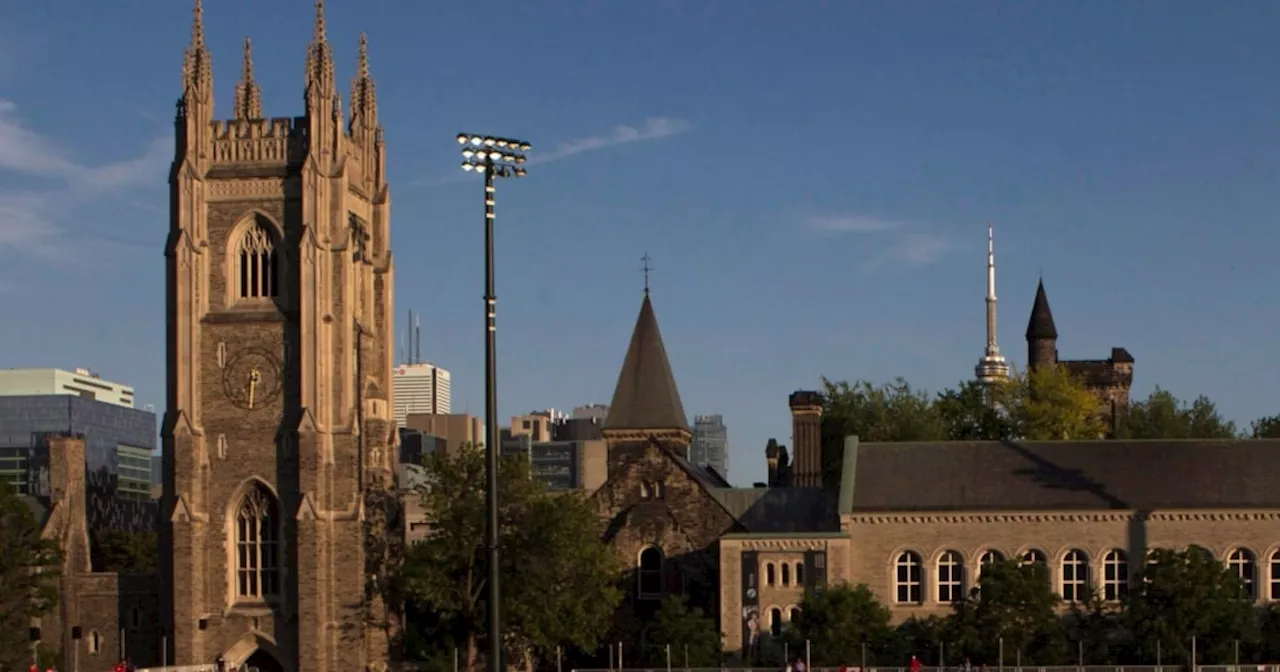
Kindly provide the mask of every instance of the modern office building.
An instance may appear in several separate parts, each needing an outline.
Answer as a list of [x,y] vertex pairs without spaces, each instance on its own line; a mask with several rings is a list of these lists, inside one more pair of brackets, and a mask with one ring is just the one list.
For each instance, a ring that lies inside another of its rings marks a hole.
[[595,419],[602,423],[608,415],[609,407],[607,404],[590,404],[588,405],[578,406],[574,408],[570,417],[573,419]]
[[445,414],[411,413],[407,417],[401,427],[417,431],[431,438],[424,438],[431,451],[442,450],[447,454],[455,454],[464,444],[483,445],[485,431],[482,419],[464,414]]
[[531,433],[505,437],[502,445],[503,457],[518,456],[528,459],[531,478],[542,481],[550,490],[579,490],[594,491],[607,479],[607,448],[604,440],[588,441],[533,441]]
[[451,411],[451,376],[447,370],[426,362],[402,364],[395,369],[393,380],[393,400],[396,425],[404,428],[408,414],[448,415]]
[[40,369],[14,369],[0,370],[0,396],[24,396],[69,395],[129,408],[134,408],[134,389],[128,386],[103,380],[96,374],[87,369],[81,368],[70,370],[44,368]]
[[727,429],[720,414],[694,416],[693,439],[690,445],[690,461],[698,465],[712,468],[723,478],[727,480],[728,452]]
[[60,393],[28,396],[0,396],[0,476],[20,493],[40,498],[49,496],[49,437],[70,434],[84,435],[88,523],[91,529],[155,529],[156,503],[152,496],[153,471],[152,454],[156,443],[157,421],[154,413],[117,404]]

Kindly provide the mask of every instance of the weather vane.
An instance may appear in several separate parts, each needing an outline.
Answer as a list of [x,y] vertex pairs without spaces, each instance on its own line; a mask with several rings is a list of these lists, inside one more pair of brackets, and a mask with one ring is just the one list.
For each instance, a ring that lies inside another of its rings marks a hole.
[[652,269],[649,263],[651,258],[646,251],[641,259],[642,261],[642,271],[644,275],[644,291],[646,295],[649,293],[649,274]]

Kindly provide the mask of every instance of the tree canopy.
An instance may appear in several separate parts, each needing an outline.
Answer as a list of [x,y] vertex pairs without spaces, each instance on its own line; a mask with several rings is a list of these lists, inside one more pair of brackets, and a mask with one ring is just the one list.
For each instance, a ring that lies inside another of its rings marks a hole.
[[802,652],[806,650],[805,643],[809,643],[808,649],[813,660],[831,664],[859,664],[864,651],[868,653],[868,663],[874,662],[874,653],[893,651],[893,630],[890,625],[891,611],[879,602],[867,586],[840,584],[810,594],[801,602],[798,613],[792,620],[788,637],[791,651]]
[[990,387],[971,380],[932,394],[900,378],[878,385],[864,380],[846,381],[822,378],[820,391],[825,401],[822,428],[825,475],[837,477],[844,438],[852,434],[867,442],[1014,440],[1090,440],[1112,436],[1119,439],[1183,439],[1280,438],[1280,414],[1257,419],[1246,432],[1224,417],[1214,402],[1201,394],[1188,403],[1159,386],[1145,399],[1134,400],[1115,417],[1114,431],[1104,423],[1104,409],[1098,397],[1064,367],[1043,367]]
[[[593,651],[607,629],[621,596],[616,584],[620,569],[612,552],[601,540],[600,520],[581,493],[550,494],[530,476],[525,462],[514,459],[501,461],[499,476],[501,576],[503,589],[504,648],[509,658],[531,667],[537,659],[553,660],[557,646]],[[401,572],[402,589],[407,598],[410,629],[405,638],[415,657],[430,659],[446,647],[460,646],[464,668],[474,672],[486,633],[487,568],[484,452],[466,445],[454,456],[430,455],[425,462],[426,478],[420,496],[429,530],[425,539],[409,548]]]
[[645,656],[651,667],[665,666],[669,661],[672,667],[712,668],[721,666],[722,638],[715,619],[702,610],[688,605],[683,597],[668,596],[661,604],[647,631]]
[[1133,402],[1119,420],[1116,428],[1118,438],[1145,439],[1215,439],[1236,437],[1239,433],[1234,423],[1222,418],[1215,404],[1202,394],[1190,404],[1184,403],[1168,391],[1157,387],[1146,400]]
[[48,613],[58,602],[58,576],[60,571],[61,553],[55,541],[42,537],[41,522],[26,501],[15,492],[7,482],[0,481],[0,669],[25,669],[31,658],[31,645],[28,628],[32,619]]
[[90,532],[90,545],[92,562],[94,571],[103,572],[132,573],[154,573],[158,567],[158,534],[153,531],[112,531],[104,530]]

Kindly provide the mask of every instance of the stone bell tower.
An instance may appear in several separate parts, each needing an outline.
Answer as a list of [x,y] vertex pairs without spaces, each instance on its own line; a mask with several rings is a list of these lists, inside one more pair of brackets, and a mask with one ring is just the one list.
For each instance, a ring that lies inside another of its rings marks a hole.
[[385,174],[385,144],[363,35],[350,97],[350,118],[345,120],[320,0],[316,4],[314,35],[306,54],[304,115],[265,118],[247,39],[231,119],[215,120],[212,59],[205,43],[202,6],[197,0],[175,123],[175,156],[171,172],[171,226],[166,249],[167,407],[163,424],[164,466],[162,553],[168,659],[178,665],[207,664],[221,657],[228,666],[247,664],[263,670],[332,672],[386,667],[395,621],[384,601],[386,568],[398,552],[398,508],[391,482],[396,439],[390,408],[394,342],[388,187]]

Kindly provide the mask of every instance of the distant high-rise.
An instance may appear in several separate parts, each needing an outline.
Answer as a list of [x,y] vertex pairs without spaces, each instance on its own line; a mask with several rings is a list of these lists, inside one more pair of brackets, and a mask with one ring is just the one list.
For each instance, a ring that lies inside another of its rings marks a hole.
[[395,420],[398,427],[404,427],[406,418],[410,414],[422,413],[448,416],[451,412],[451,377],[448,371],[431,363],[422,362],[397,366],[393,380],[393,399]]
[[398,427],[406,427],[406,419],[409,414],[421,413],[447,415],[451,414],[451,377],[448,371],[421,359],[421,341],[419,317],[411,310],[408,314],[407,344],[403,351],[403,363],[396,368],[392,383],[394,418]]
[[39,369],[16,369],[0,370],[0,396],[70,395],[127,408],[134,408],[134,389],[129,386],[104,380],[88,369],[78,368],[71,371],[52,368]]
[[728,455],[727,429],[720,414],[695,416],[692,442],[690,446],[690,461],[698,465],[711,467],[721,476],[727,479]]
[[607,416],[609,411],[609,406],[606,404],[590,404],[588,405],[578,406],[573,409],[571,416],[572,419],[591,419],[603,422]]

